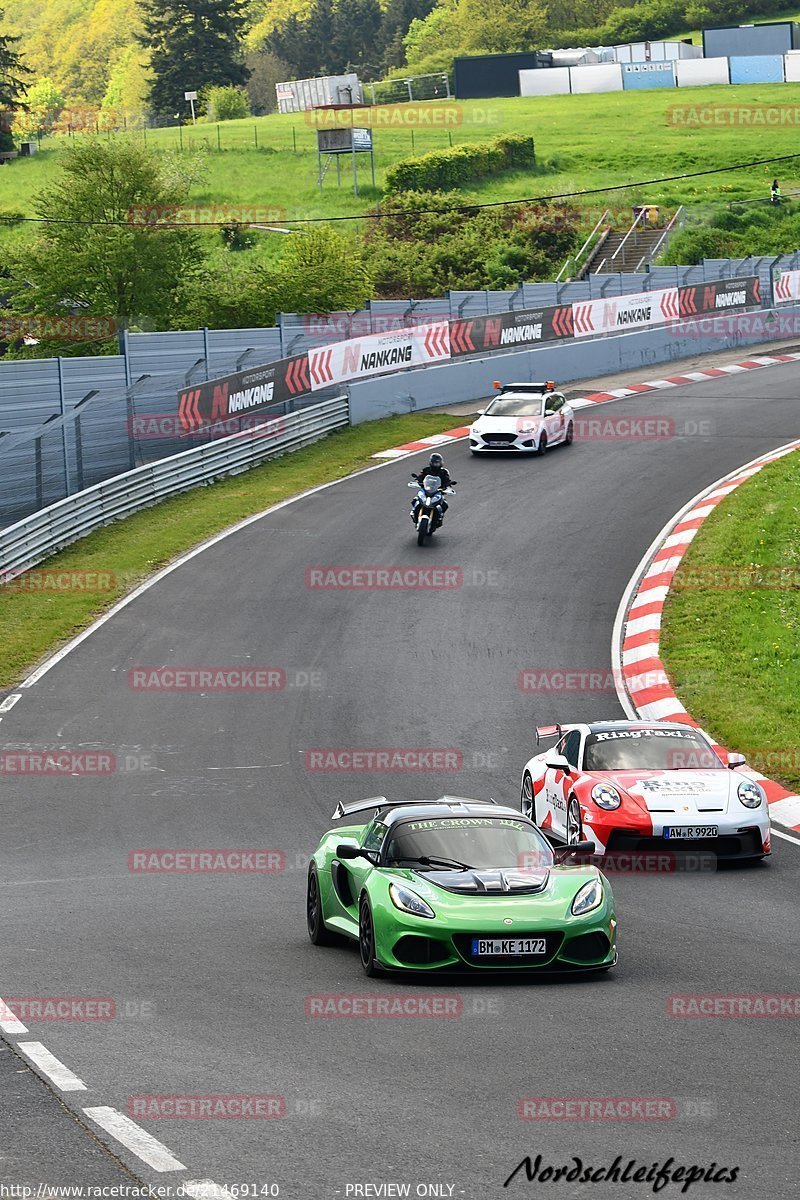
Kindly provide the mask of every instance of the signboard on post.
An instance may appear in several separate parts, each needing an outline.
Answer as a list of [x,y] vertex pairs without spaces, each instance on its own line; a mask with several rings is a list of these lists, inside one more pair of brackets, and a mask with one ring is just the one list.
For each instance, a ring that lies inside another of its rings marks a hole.
[[190,102],[191,106],[193,124],[196,124],[195,109],[194,105],[196,100],[198,99],[198,95],[197,91],[186,91],[184,94],[186,100]]

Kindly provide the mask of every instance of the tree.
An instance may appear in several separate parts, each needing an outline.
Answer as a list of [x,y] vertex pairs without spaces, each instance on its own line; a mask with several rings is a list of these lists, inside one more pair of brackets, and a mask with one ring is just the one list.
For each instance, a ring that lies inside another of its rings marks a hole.
[[61,152],[59,177],[53,185],[34,199],[34,213],[50,221],[33,241],[21,243],[11,262],[13,305],[17,312],[51,315],[71,313],[112,317],[121,328],[145,321],[164,328],[177,287],[198,267],[203,255],[196,232],[164,227],[186,198],[187,188],[174,178],[167,178],[160,157],[131,139],[81,141]]
[[245,86],[249,73],[244,61],[240,39],[244,31],[246,0],[142,0],[143,32],[138,39],[150,52],[151,84],[149,94],[150,105],[154,115],[185,111],[184,93],[188,90],[200,91],[215,86]]
[[337,0],[333,13],[333,52],[341,69],[356,70],[362,78],[373,74],[378,66],[375,50],[381,28],[383,16],[378,0]]
[[535,0],[497,0],[488,8],[483,0],[459,0],[459,16],[465,33],[464,48],[471,51],[506,52],[524,51],[535,49],[546,35],[548,26],[547,9]]
[[[26,79],[32,74],[16,48],[20,39],[0,33],[0,151],[14,147],[10,134],[10,113],[13,109],[25,108],[24,98],[26,90]],[[0,8],[0,24],[4,17],[4,12]]]

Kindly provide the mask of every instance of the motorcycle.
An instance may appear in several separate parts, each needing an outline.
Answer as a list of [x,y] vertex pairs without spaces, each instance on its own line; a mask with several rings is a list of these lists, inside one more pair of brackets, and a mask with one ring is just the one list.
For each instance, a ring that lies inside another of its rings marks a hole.
[[417,532],[417,544],[422,547],[426,537],[430,537],[442,525],[443,515],[441,506],[444,495],[456,495],[452,487],[442,489],[440,477],[426,474],[421,485],[415,477],[407,486],[418,489],[410,514]]

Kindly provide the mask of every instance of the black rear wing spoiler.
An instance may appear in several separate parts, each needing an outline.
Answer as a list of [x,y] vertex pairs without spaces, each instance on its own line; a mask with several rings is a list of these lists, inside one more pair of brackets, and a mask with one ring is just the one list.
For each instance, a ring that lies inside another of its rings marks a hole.
[[450,795],[446,795],[437,798],[419,799],[402,799],[390,800],[384,796],[369,797],[351,804],[338,803],[331,819],[336,820],[373,809],[382,808],[413,806],[429,806],[438,804],[449,805],[481,805],[498,803],[492,798],[481,800],[473,798]]

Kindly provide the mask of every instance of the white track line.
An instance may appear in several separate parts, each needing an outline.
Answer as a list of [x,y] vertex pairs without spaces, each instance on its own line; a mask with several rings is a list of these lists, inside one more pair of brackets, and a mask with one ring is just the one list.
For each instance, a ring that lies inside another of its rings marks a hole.
[[7,696],[0,704],[0,712],[5,713],[11,710],[18,701],[22,698],[20,693]]
[[7,1033],[11,1034],[28,1033],[28,1030],[0,997],[0,1029]]
[[91,1107],[82,1110],[93,1121],[155,1171],[161,1172],[187,1169],[184,1165],[161,1143],[126,1116],[109,1106]]
[[87,1091],[87,1085],[46,1049],[41,1042],[17,1042],[18,1049],[23,1053],[62,1091]]
[[230,1200],[231,1194],[226,1188],[210,1180],[202,1180],[200,1181],[186,1181],[181,1185],[184,1192],[195,1200]]

